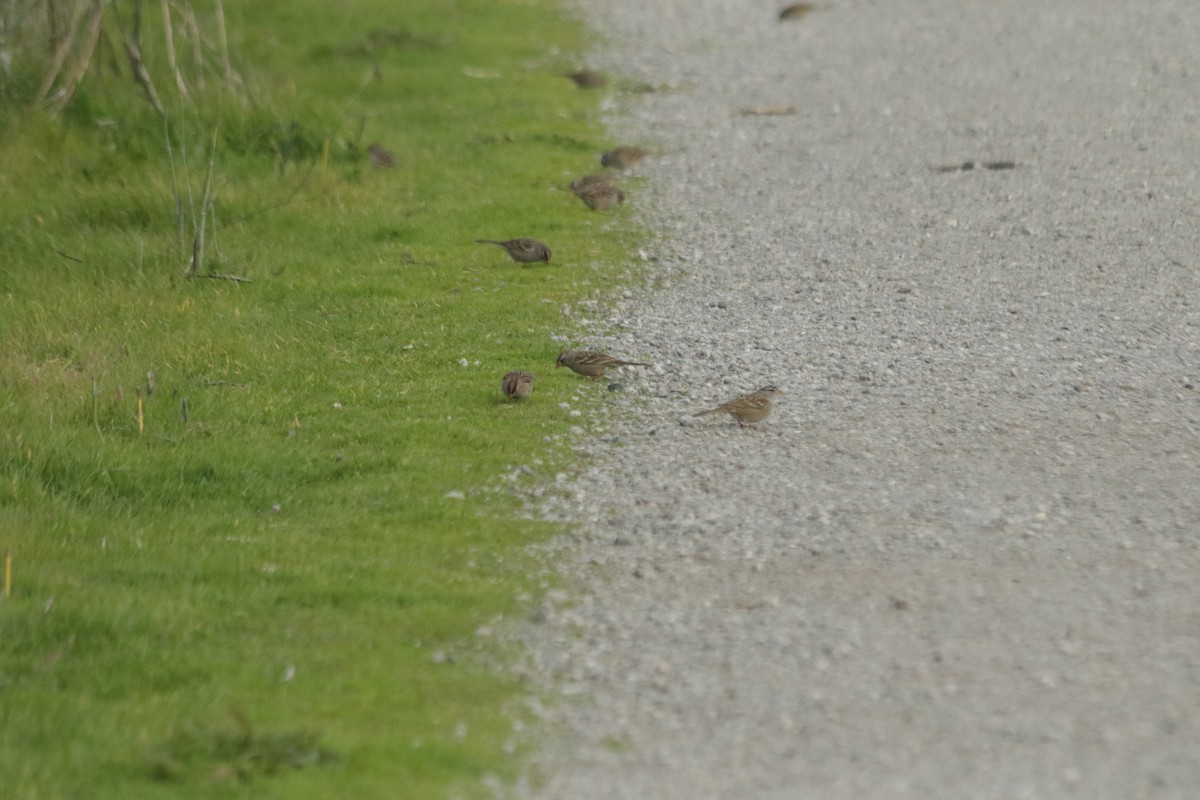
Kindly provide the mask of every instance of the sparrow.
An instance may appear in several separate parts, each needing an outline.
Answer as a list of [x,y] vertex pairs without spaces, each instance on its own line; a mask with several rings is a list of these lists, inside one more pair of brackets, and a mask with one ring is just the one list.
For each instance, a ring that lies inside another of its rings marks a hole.
[[368,156],[371,166],[377,168],[391,168],[396,166],[396,162],[394,156],[379,143],[373,143],[368,146]]
[[510,399],[521,399],[529,397],[532,393],[534,376],[529,371],[509,371],[502,379],[501,388],[504,394]]
[[500,241],[485,239],[476,239],[476,243],[485,243],[497,245],[505,249],[513,261],[520,263],[551,262],[551,251],[546,245],[537,240],[529,238],[517,238],[505,241]]
[[607,354],[593,351],[564,351],[557,356],[556,368],[565,366],[578,374],[593,378],[598,378],[604,375],[608,369],[623,366],[651,366],[642,362],[631,362],[617,359]]
[[595,173],[580,177],[571,183],[569,188],[576,193],[587,190],[611,185],[612,178],[609,175],[601,173]]
[[781,21],[792,20],[797,20],[802,18],[814,10],[815,6],[810,3],[802,2],[787,6],[780,11],[779,18]]
[[607,82],[607,78],[602,74],[594,71],[585,69],[566,75],[580,88],[588,89],[599,88],[605,86]]
[[692,416],[698,417],[723,411],[732,415],[741,427],[751,426],[765,419],[770,415],[772,408],[772,400],[780,396],[783,391],[772,385],[768,385],[756,391],[729,401],[715,408],[699,412]]
[[573,191],[591,210],[606,210],[614,207],[624,202],[625,198],[624,192],[612,184],[591,185]]
[[648,152],[642,148],[631,146],[621,146],[602,154],[600,161],[601,166],[621,170],[625,170],[633,167],[640,163]]

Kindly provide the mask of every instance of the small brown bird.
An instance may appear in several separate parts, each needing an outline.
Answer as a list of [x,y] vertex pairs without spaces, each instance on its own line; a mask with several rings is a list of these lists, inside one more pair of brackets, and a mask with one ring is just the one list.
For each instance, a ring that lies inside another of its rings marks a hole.
[[586,89],[591,89],[603,87],[607,84],[607,78],[601,73],[591,70],[586,69],[570,73],[567,75],[578,87]]
[[504,375],[501,385],[503,393],[510,399],[521,399],[529,397],[532,393],[534,376],[529,371],[511,371]]
[[598,185],[592,185],[573,191],[591,210],[605,210],[610,209],[624,202],[625,198],[624,192],[612,184],[602,184]]
[[647,151],[640,147],[626,146],[621,146],[602,154],[600,161],[601,166],[621,170],[626,170],[639,164],[647,156]]
[[394,156],[379,143],[373,143],[368,146],[368,158],[372,167],[377,168],[392,168],[396,166],[396,161]]
[[780,21],[794,20],[798,20],[806,16],[814,10],[815,6],[810,3],[801,2],[790,5],[782,9],[779,14]]
[[612,180],[611,176],[601,173],[595,173],[583,176],[575,180],[570,184],[570,188],[573,192],[577,193],[591,189],[611,185]]
[[692,416],[698,417],[719,412],[727,412],[736,419],[740,427],[752,426],[768,417],[772,410],[772,400],[782,395],[782,391],[773,385],[768,385],[756,391],[729,401],[715,408],[699,412]]
[[631,362],[617,359],[607,354],[593,351],[564,351],[559,354],[556,363],[556,368],[565,366],[578,374],[593,378],[598,378],[604,375],[608,369],[623,366],[651,366],[642,362]]
[[476,243],[485,243],[497,245],[505,249],[513,261],[520,263],[551,262],[551,251],[545,244],[537,240],[529,238],[517,238],[512,240],[501,241],[485,239],[476,239]]

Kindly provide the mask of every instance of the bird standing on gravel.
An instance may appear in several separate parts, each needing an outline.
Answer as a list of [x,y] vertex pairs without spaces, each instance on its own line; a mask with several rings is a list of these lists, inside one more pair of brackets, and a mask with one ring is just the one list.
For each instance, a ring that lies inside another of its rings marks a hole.
[[626,170],[639,164],[648,153],[643,148],[630,146],[621,146],[602,154],[600,161],[601,166],[621,170]]
[[493,244],[504,248],[514,262],[522,263],[549,262],[551,258],[551,251],[545,244],[537,240],[529,238],[517,238],[512,240],[501,241],[485,239],[476,239],[476,243],[484,243]]
[[504,375],[501,385],[503,393],[510,399],[521,399],[529,397],[532,393],[534,377],[531,372],[515,370]]
[[715,408],[699,412],[692,416],[698,417],[719,412],[727,412],[736,419],[740,427],[751,426],[767,418],[772,410],[772,400],[782,395],[782,391],[773,385],[768,385],[748,394],[729,401]]
[[608,369],[623,366],[651,366],[642,362],[631,362],[617,359],[607,354],[593,351],[565,351],[559,354],[556,363],[556,368],[565,366],[578,374],[593,378],[598,378],[604,375]]
[[802,2],[787,6],[780,11],[779,16],[780,21],[797,20],[802,19],[814,10],[815,6],[812,3]]

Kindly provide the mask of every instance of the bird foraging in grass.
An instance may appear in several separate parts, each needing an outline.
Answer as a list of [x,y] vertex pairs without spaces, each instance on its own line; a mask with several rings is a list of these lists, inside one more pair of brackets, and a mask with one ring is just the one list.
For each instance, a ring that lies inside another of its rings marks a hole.
[[607,78],[602,74],[593,70],[584,69],[566,75],[580,88],[589,89],[599,88],[607,85]]
[[602,166],[619,170],[626,170],[639,164],[648,153],[643,148],[630,146],[621,146],[602,154],[600,161]]
[[573,181],[569,187],[573,193],[577,193],[613,185],[611,176],[601,173],[595,173],[582,176]]
[[748,394],[729,401],[714,408],[699,412],[692,416],[698,417],[719,412],[729,413],[738,423],[740,427],[752,426],[768,417],[772,410],[772,400],[782,395],[782,391],[773,385],[768,385]]
[[396,160],[392,153],[391,153],[379,143],[373,143],[368,146],[368,160],[372,167],[380,169],[392,168],[396,166]]
[[486,239],[476,239],[477,243],[493,244],[503,248],[516,263],[530,263],[543,262],[548,263],[551,259],[551,251],[545,244],[537,240],[529,238],[517,238],[512,240],[501,241]]
[[606,183],[605,184],[591,185],[573,191],[591,210],[608,210],[624,202],[625,198],[624,192],[614,185]]
[[633,362],[621,360],[607,354],[593,351],[565,351],[560,353],[556,361],[556,368],[565,366],[577,373],[594,379],[601,377],[611,368],[626,366],[651,366],[643,362]]
[[534,377],[531,372],[515,370],[504,375],[501,385],[503,393],[510,399],[521,399],[529,397],[532,393]]

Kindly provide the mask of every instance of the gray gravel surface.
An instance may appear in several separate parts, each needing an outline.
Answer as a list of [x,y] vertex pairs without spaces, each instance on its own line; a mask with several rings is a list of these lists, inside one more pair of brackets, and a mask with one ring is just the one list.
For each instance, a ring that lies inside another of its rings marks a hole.
[[[646,264],[656,287],[626,291],[578,344],[655,362],[652,370],[627,370],[609,416],[580,441],[585,467],[543,494],[542,514],[573,523],[577,533],[554,547],[568,583],[522,631],[532,677],[552,688],[535,773],[521,792],[531,798],[1200,798],[1200,6],[1190,0],[829,0],[800,22],[778,24],[775,4],[740,0],[589,0],[579,8],[602,38],[589,64],[659,88],[654,93],[612,92],[608,118],[615,139],[659,149],[626,185],[637,214],[657,236]],[[692,413],[771,381],[787,393],[757,431]],[[972,161],[971,171],[934,169]]]

